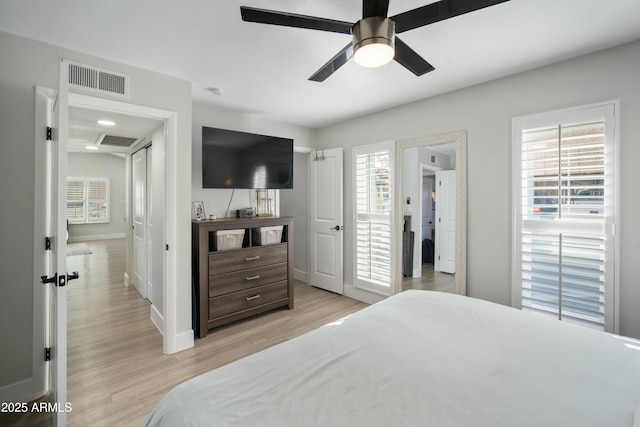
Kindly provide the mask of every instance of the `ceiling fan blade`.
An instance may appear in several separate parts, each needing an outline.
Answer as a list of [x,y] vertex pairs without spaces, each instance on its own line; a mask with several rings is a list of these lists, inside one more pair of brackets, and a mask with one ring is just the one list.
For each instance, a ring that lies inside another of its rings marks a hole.
[[402,65],[417,76],[420,76],[436,69],[396,36],[395,39],[395,55],[394,60]]
[[399,14],[390,18],[396,25],[396,33],[400,33],[467,13],[502,3],[510,0],[442,0],[437,2]]
[[316,17],[260,9],[244,6],[240,6],[243,21],[267,24],[309,29],[347,34],[351,34],[352,23]]
[[327,78],[336,71],[350,59],[353,55],[353,44],[349,43],[349,44],[339,52],[310,77],[308,80],[319,82],[323,82]]
[[377,16],[385,18],[387,17],[389,2],[389,0],[363,0],[363,18],[365,18]]

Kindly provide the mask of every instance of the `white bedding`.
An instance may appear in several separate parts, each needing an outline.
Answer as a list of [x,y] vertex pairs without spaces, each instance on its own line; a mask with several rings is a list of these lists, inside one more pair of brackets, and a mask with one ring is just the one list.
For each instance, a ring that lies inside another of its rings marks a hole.
[[151,426],[492,426],[633,426],[636,408],[640,402],[640,342],[556,321],[477,299],[430,291],[407,291],[367,308],[345,319],[199,376],[176,387],[156,407],[144,425]]

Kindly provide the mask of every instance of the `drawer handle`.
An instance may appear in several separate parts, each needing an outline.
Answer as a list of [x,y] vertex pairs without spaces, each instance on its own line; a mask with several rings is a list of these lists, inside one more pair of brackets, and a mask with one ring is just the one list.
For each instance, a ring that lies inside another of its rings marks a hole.
[[252,261],[259,260],[260,258],[260,256],[255,256],[251,257],[246,257],[245,259],[247,262]]
[[245,280],[250,281],[255,280],[260,278],[260,275],[254,275],[256,276],[251,276],[245,277]]
[[260,298],[260,295],[258,294],[250,297],[246,297],[246,301],[254,300],[255,299]]

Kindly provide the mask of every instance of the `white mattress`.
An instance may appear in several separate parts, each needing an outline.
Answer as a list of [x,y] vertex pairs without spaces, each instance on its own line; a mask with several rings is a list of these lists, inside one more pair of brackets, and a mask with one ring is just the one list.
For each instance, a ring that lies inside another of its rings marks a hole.
[[633,426],[635,412],[640,400],[640,342],[545,318],[481,300],[430,291],[406,291],[330,325],[199,376],[176,387],[159,403],[144,425],[151,426],[513,426]]

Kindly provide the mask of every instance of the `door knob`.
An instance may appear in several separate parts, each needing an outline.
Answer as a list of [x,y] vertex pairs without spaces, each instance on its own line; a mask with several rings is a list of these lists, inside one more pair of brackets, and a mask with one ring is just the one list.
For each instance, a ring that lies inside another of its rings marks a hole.
[[67,275],[67,281],[69,281],[74,280],[79,278],[79,273],[77,272],[73,272]]
[[339,231],[343,229],[343,227],[339,225],[334,226],[336,227],[331,227],[330,230],[334,230]]

